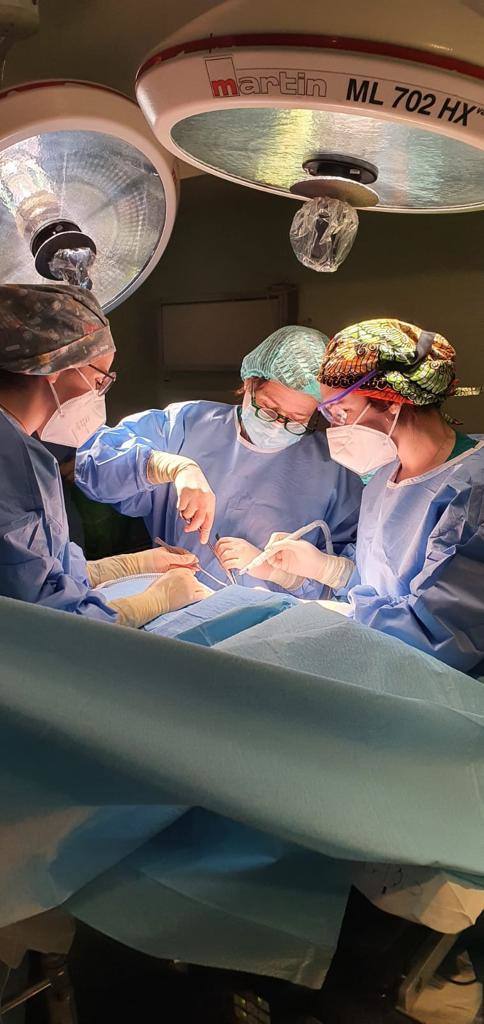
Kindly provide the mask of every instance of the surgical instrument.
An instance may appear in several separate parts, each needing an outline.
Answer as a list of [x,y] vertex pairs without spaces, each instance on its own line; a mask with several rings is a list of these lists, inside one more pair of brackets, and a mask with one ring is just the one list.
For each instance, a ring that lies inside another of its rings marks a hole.
[[[216,552],[210,541],[208,541],[208,544],[213,553],[226,573],[229,579],[232,584],[236,584],[236,580],[234,574],[232,570],[226,569]],[[220,536],[218,532],[215,534],[217,543],[220,539]]]
[[239,570],[239,574],[243,575],[260,566],[267,560],[268,556],[283,548],[287,541],[298,540],[308,533],[319,527],[324,533],[326,544],[326,549],[328,554],[333,554],[333,547],[330,530],[326,522],[322,520],[315,520],[271,545],[267,547],[244,568]]
[[[215,577],[209,572],[201,567],[198,558],[194,555],[194,561],[198,563],[197,573],[203,573],[220,586],[224,587],[228,585]],[[154,537],[154,544],[164,548],[175,553],[179,550],[181,550],[169,545],[158,537]],[[223,568],[222,564],[215,554],[212,546],[209,541],[209,547],[210,547],[222,568]],[[231,582],[235,582],[233,579]]]

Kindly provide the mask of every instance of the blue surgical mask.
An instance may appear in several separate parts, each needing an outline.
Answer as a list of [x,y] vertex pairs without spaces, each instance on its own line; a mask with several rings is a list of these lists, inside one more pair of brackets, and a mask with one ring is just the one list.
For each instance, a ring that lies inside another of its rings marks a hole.
[[259,419],[250,401],[250,395],[248,395],[248,403],[245,395],[241,411],[241,418],[244,429],[248,437],[254,446],[265,451],[280,451],[287,448],[301,440],[302,435],[292,434],[276,421],[270,422],[265,422]]

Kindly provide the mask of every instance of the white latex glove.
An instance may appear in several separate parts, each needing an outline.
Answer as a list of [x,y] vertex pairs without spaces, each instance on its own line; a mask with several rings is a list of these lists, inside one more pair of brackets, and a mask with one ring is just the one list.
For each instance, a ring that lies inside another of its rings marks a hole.
[[[219,540],[215,546],[215,551],[225,568],[232,570],[245,568],[252,560],[262,553],[260,549],[241,538],[231,537],[224,537]],[[289,574],[282,569],[272,566],[267,561],[247,573],[255,578],[272,582],[288,590],[294,590],[299,588],[303,581],[295,574]]]
[[158,547],[135,553],[109,557],[87,563],[88,576],[91,587],[97,587],[107,581],[140,574],[165,573],[174,567],[185,567],[194,571],[199,568],[199,562],[194,554],[183,549],[165,547]]
[[[289,534],[273,533],[265,550],[267,554],[267,561],[273,568],[308,579],[315,580],[334,589],[345,586],[352,574],[354,567],[354,562],[342,556],[329,555],[318,550],[315,546],[304,540],[296,540],[286,539]],[[274,545],[278,545],[276,549],[271,551]]]
[[[224,537],[219,539],[215,545],[214,549],[218,557],[226,569],[232,570],[235,569],[239,570],[243,568],[256,557],[261,553],[261,549],[243,539],[235,537]],[[256,569],[255,572],[258,579],[269,579],[271,570],[267,563],[261,566],[261,571]]]
[[193,465],[182,470],[177,474],[174,484],[178,497],[177,508],[181,516],[187,523],[185,533],[193,532],[198,530],[200,534],[200,542],[204,544],[208,543],[214,520],[216,499],[204,475],[198,466]]
[[199,582],[191,571],[184,569],[174,569],[165,573],[142,593],[128,597],[121,598],[110,602],[110,606],[118,613],[118,624],[138,628],[162,614],[176,610],[199,601],[211,595],[213,591]]
[[154,451],[148,460],[147,471],[148,481],[153,484],[173,483],[177,493],[177,510],[186,522],[185,532],[200,531],[200,542],[206,545],[214,522],[216,498],[205,476],[197,463],[190,459],[177,455]]

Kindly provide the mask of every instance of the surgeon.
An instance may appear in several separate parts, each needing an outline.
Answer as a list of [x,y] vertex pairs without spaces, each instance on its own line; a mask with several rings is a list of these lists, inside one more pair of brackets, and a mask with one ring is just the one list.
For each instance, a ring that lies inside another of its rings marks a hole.
[[[235,406],[205,401],[184,402],[130,416],[114,428],[103,427],[78,451],[76,483],[92,499],[112,503],[123,514],[143,517],[153,538],[158,535],[172,545],[187,544],[202,564],[219,582],[228,582],[224,570],[239,570],[261,551],[275,529],[290,531],[321,517],[328,522],[336,552],[354,542],[362,488],[358,478],[330,459],[325,433],[316,431],[320,390],[317,375],[328,340],[318,331],[300,326],[289,326],[276,331],[245,357],[241,370],[243,385],[241,404]],[[158,467],[170,451],[195,460],[204,473],[217,500],[212,541],[217,553],[203,546],[210,534],[208,517],[200,530],[185,534],[191,508],[184,509],[182,518],[174,488],[164,486]],[[274,591],[289,585],[300,596],[320,596],[325,588],[313,581],[302,581],[277,572],[261,584]],[[236,581],[245,586],[255,586],[250,576],[239,576]],[[322,545],[316,530],[312,539]]]
[[[196,560],[187,551],[152,550],[86,563],[80,547],[70,542],[60,474],[56,460],[33,435],[46,442],[73,447],[86,440],[106,420],[105,395],[116,376],[110,371],[115,349],[107,320],[93,295],[73,286],[53,285],[0,285],[0,595],[110,622],[139,627],[161,613],[192,603],[210,592],[195,578]],[[109,579],[141,572],[159,573],[159,579],[142,594],[107,604],[95,587]],[[159,469],[168,483],[180,467],[167,457]]]
[[[354,571],[348,586],[349,615],[359,622],[393,636],[455,668],[479,676],[484,670],[484,442],[459,432],[440,410],[445,398],[479,394],[480,388],[460,388],[455,377],[455,351],[446,339],[399,320],[377,319],[356,324],[338,333],[328,347],[320,373],[323,400],[320,408],[330,424],[327,436],[332,459],[367,480],[361,508]],[[288,541],[269,554],[269,565],[323,582],[334,569],[330,558],[302,540]],[[271,543],[282,540],[280,533]]]

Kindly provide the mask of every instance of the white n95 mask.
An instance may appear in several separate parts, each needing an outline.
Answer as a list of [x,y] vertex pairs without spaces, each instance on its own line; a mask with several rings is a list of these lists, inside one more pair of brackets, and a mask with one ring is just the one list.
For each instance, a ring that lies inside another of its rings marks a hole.
[[98,428],[106,423],[106,406],[104,396],[100,396],[95,388],[92,388],[89,382],[79,369],[79,374],[89,386],[90,390],[61,404],[57,396],[54,386],[49,382],[57,406],[56,410],[45,425],[39,436],[42,441],[78,448],[93,435]]
[[386,434],[376,429],[365,426],[359,422],[369,407],[369,402],[362,411],[356,421],[352,424],[328,428],[326,432],[330,455],[333,460],[363,477],[372,474],[382,467],[395,461],[398,457],[397,447],[392,438],[398,419],[401,407],[397,410],[390,431]]

